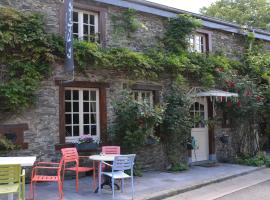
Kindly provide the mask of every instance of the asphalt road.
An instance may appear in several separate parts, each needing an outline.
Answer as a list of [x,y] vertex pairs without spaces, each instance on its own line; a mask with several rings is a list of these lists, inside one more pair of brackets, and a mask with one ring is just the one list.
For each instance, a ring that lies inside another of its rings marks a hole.
[[213,184],[177,195],[166,199],[167,200],[270,200],[270,168],[264,169],[245,175],[221,182]]
[[270,181],[266,181],[259,184],[243,189],[240,190],[224,196],[216,199],[217,200],[270,200]]

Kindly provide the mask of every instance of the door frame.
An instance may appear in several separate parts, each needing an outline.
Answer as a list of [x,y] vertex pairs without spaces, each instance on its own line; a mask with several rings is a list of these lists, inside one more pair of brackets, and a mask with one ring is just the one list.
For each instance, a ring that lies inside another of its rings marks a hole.
[[[214,127],[212,126],[208,126],[208,135],[209,153],[208,152],[209,157],[208,160],[211,161],[216,161],[216,153],[215,144]],[[208,120],[211,119],[213,119],[213,103],[210,98],[211,97],[205,97],[207,102],[207,114]],[[193,163],[192,158],[192,150],[188,150],[188,160],[189,164],[191,164]],[[191,135],[191,130],[190,133]]]

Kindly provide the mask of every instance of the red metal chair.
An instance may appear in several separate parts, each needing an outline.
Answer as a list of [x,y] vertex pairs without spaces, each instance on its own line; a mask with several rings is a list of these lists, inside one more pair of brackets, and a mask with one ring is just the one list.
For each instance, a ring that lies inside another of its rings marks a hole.
[[[81,158],[85,158],[89,159],[89,156],[79,156],[76,148],[64,148],[62,149],[61,149],[64,168],[63,169],[63,185],[64,183],[64,177],[65,171],[75,171],[76,173],[76,190],[78,193],[79,187],[79,173],[85,172],[89,172],[93,171],[93,188],[95,188],[95,168],[93,164],[93,167],[81,167],[79,164],[79,159]],[[75,166],[66,168],[66,164],[69,163],[75,163]]]
[[108,155],[120,155],[120,146],[102,146],[102,153]]
[[[39,162],[33,167],[32,172],[30,190],[30,192],[32,196],[32,199],[34,199],[34,192],[33,185],[38,182],[58,182],[59,198],[59,200],[62,200],[63,195],[62,191],[61,172],[63,162],[62,158],[60,162],[61,163],[47,162]],[[56,171],[56,175],[43,175],[39,174],[40,169],[41,170],[45,170]]]

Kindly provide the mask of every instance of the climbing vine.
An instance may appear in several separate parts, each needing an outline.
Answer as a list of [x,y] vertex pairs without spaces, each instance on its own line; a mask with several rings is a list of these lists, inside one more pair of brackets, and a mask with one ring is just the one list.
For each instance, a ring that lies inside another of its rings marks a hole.
[[118,38],[123,36],[124,35],[128,37],[129,38],[131,38],[132,34],[138,30],[139,28],[143,28],[144,26],[144,24],[138,20],[136,16],[137,12],[133,9],[128,9],[119,14],[116,14],[112,15],[112,17],[113,33],[114,37]]
[[31,105],[35,99],[35,92],[39,85],[43,77],[49,75],[51,69],[49,64],[55,62],[56,56],[58,54],[58,50],[61,50],[62,46],[57,50],[55,47],[57,42],[51,42],[54,41],[58,41],[55,36],[49,35],[45,32],[43,20],[42,16],[37,14],[25,14],[12,9],[0,7],[0,12],[0,80],[0,111],[19,111]]

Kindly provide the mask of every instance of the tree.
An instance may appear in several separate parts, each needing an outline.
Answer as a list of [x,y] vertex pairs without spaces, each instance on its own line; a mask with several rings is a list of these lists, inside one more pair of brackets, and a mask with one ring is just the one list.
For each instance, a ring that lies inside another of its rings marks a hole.
[[199,11],[204,15],[214,17],[228,21],[237,23],[241,25],[247,25],[251,27],[254,27],[270,31],[270,4],[268,0],[219,0],[208,7],[204,7]]

